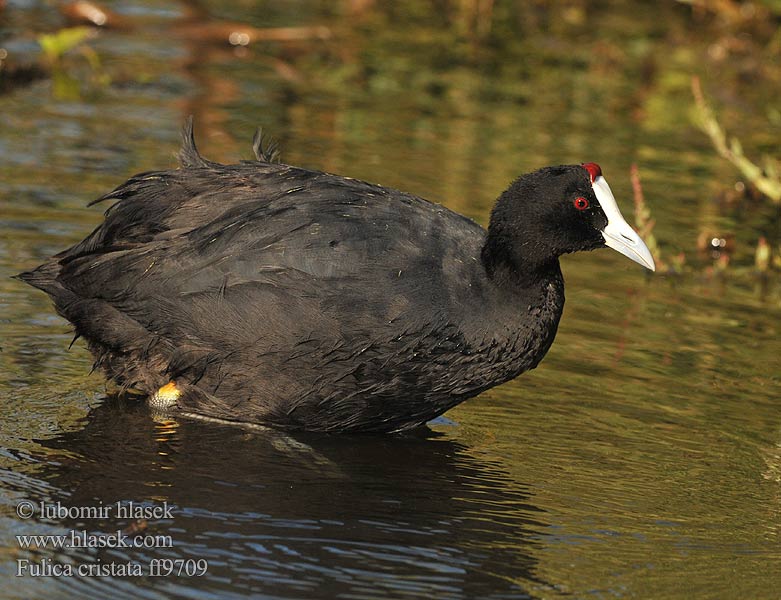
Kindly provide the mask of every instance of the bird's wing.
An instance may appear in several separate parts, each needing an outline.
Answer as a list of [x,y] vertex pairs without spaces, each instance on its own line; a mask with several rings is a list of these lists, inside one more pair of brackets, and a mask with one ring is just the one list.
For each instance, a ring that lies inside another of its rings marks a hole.
[[[402,351],[419,339],[448,329],[467,308],[461,306],[465,287],[479,284],[479,249],[484,235],[480,226],[440,206],[403,193],[357,181],[285,166],[252,164],[226,167],[218,171],[207,167],[146,174],[131,179],[110,195],[119,201],[107,211],[105,222],[81,243],[58,256],[57,283],[67,290],[70,305],[60,309],[86,337],[119,349],[153,345],[170,372],[218,378],[211,366],[228,360],[236,368],[280,368],[280,362],[302,358],[310,369],[325,356],[339,357],[348,371],[355,365],[347,358],[358,352]],[[102,324],[90,316],[95,309],[105,315]],[[149,340],[141,340],[139,331],[148,331]]]

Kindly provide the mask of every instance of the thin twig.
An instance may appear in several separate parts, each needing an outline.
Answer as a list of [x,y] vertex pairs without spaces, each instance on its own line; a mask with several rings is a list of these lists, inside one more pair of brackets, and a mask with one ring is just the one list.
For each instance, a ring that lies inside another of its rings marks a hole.
[[739,139],[733,137],[728,140],[725,131],[721,126],[712,110],[705,100],[699,78],[695,76],[692,80],[692,91],[697,108],[698,124],[701,130],[709,136],[718,153],[730,162],[763,194],[776,204],[781,203],[781,167],[776,159],[767,156],[763,157],[765,168],[761,168],[744,155]]

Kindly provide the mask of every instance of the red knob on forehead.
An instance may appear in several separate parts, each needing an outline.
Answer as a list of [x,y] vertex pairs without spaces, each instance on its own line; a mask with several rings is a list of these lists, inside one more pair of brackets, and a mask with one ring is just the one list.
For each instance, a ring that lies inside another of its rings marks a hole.
[[588,171],[590,178],[592,184],[598,177],[602,175],[601,167],[597,164],[592,162],[590,163],[583,163],[582,166],[584,168]]

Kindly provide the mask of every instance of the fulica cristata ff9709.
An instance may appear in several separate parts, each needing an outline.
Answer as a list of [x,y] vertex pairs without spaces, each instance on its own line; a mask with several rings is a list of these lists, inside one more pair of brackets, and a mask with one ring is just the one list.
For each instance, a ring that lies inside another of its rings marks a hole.
[[181,169],[138,174],[99,200],[115,200],[102,223],[86,239],[20,278],[50,295],[59,314],[70,321],[96,357],[96,364],[121,386],[146,393],[151,404],[175,412],[296,430],[396,432],[419,426],[461,402],[537,366],[553,342],[564,303],[564,287],[558,259],[562,254],[608,246],[652,270],[655,264],[646,246],[623,218],[598,164],[551,166],[520,177],[497,199],[487,231],[467,218],[416,196],[349,178],[275,163],[256,135],[255,160],[225,166],[204,159],[197,152],[189,123],[180,155]]

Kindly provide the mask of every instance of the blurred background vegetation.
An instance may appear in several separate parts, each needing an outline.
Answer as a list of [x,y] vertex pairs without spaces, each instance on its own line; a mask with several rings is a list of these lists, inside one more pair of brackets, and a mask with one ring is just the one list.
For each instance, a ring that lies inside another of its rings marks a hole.
[[[499,183],[516,176],[492,155],[516,151],[513,145],[528,144],[516,115],[523,115],[537,137],[535,150],[549,149],[532,167],[568,155],[578,144],[582,161],[603,154],[597,132],[606,119],[624,119],[626,139],[603,140],[617,147],[648,132],[683,127],[692,150],[710,142],[716,162],[685,165],[692,157],[684,152],[673,165],[651,146],[632,158],[640,165],[633,175],[637,226],[650,239],[663,273],[702,272],[709,274],[742,268],[766,276],[781,271],[778,207],[781,202],[781,178],[778,159],[781,116],[777,93],[781,77],[781,3],[777,1],[688,0],[631,4],[577,0],[555,2],[478,0],[295,2],[146,2],[142,11],[127,2],[0,2],[3,43],[0,52],[0,92],[5,94],[43,79],[51,79],[51,102],[110,96],[115,89],[149,86],[167,75],[140,54],[115,53],[107,46],[168,39],[174,54],[166,67],[180,70],[174,77],[197,80],[197,94],[182,100],[223,156],[228,156],[234,137],[225,110],[227,104],[252,106],[258,99],[251,87],[243,85],[242,71],[258,69],[275,78],[274,101],[264,103],[259,121],[271,124],[285,146],[290,120],[298,118],[291,108],[301,96],[328,98],[335,106],[333,118],[352,121],[348,124],[307,123],[310,130],[332,126],[334,135],[360,136],[361,143],[387,153],[415,153],[415,148],[440,135],[436,123],[458,128],[458,145],[441,165],[430,165],[429,177],[437,179],[466,161]],[[642,180],[649,170],[712,168],[702,190],[702,202],[687,238],[671,240],[654,229],[665,217],[663,204],[642,196]],[[383,128],[412,127],[408,146],[385,146]],[[393,121],[380,127],[364,122],[377,117],[357,105],[393,106]],[[331,150],[316,167],[338,171],[349,170],[349,158]],[[742,230],[737,215],[752,215],[752,228]],[[497,129],[520,130],[515,140],[496,135]],[[460,181],[443,181],[446,196]]]

